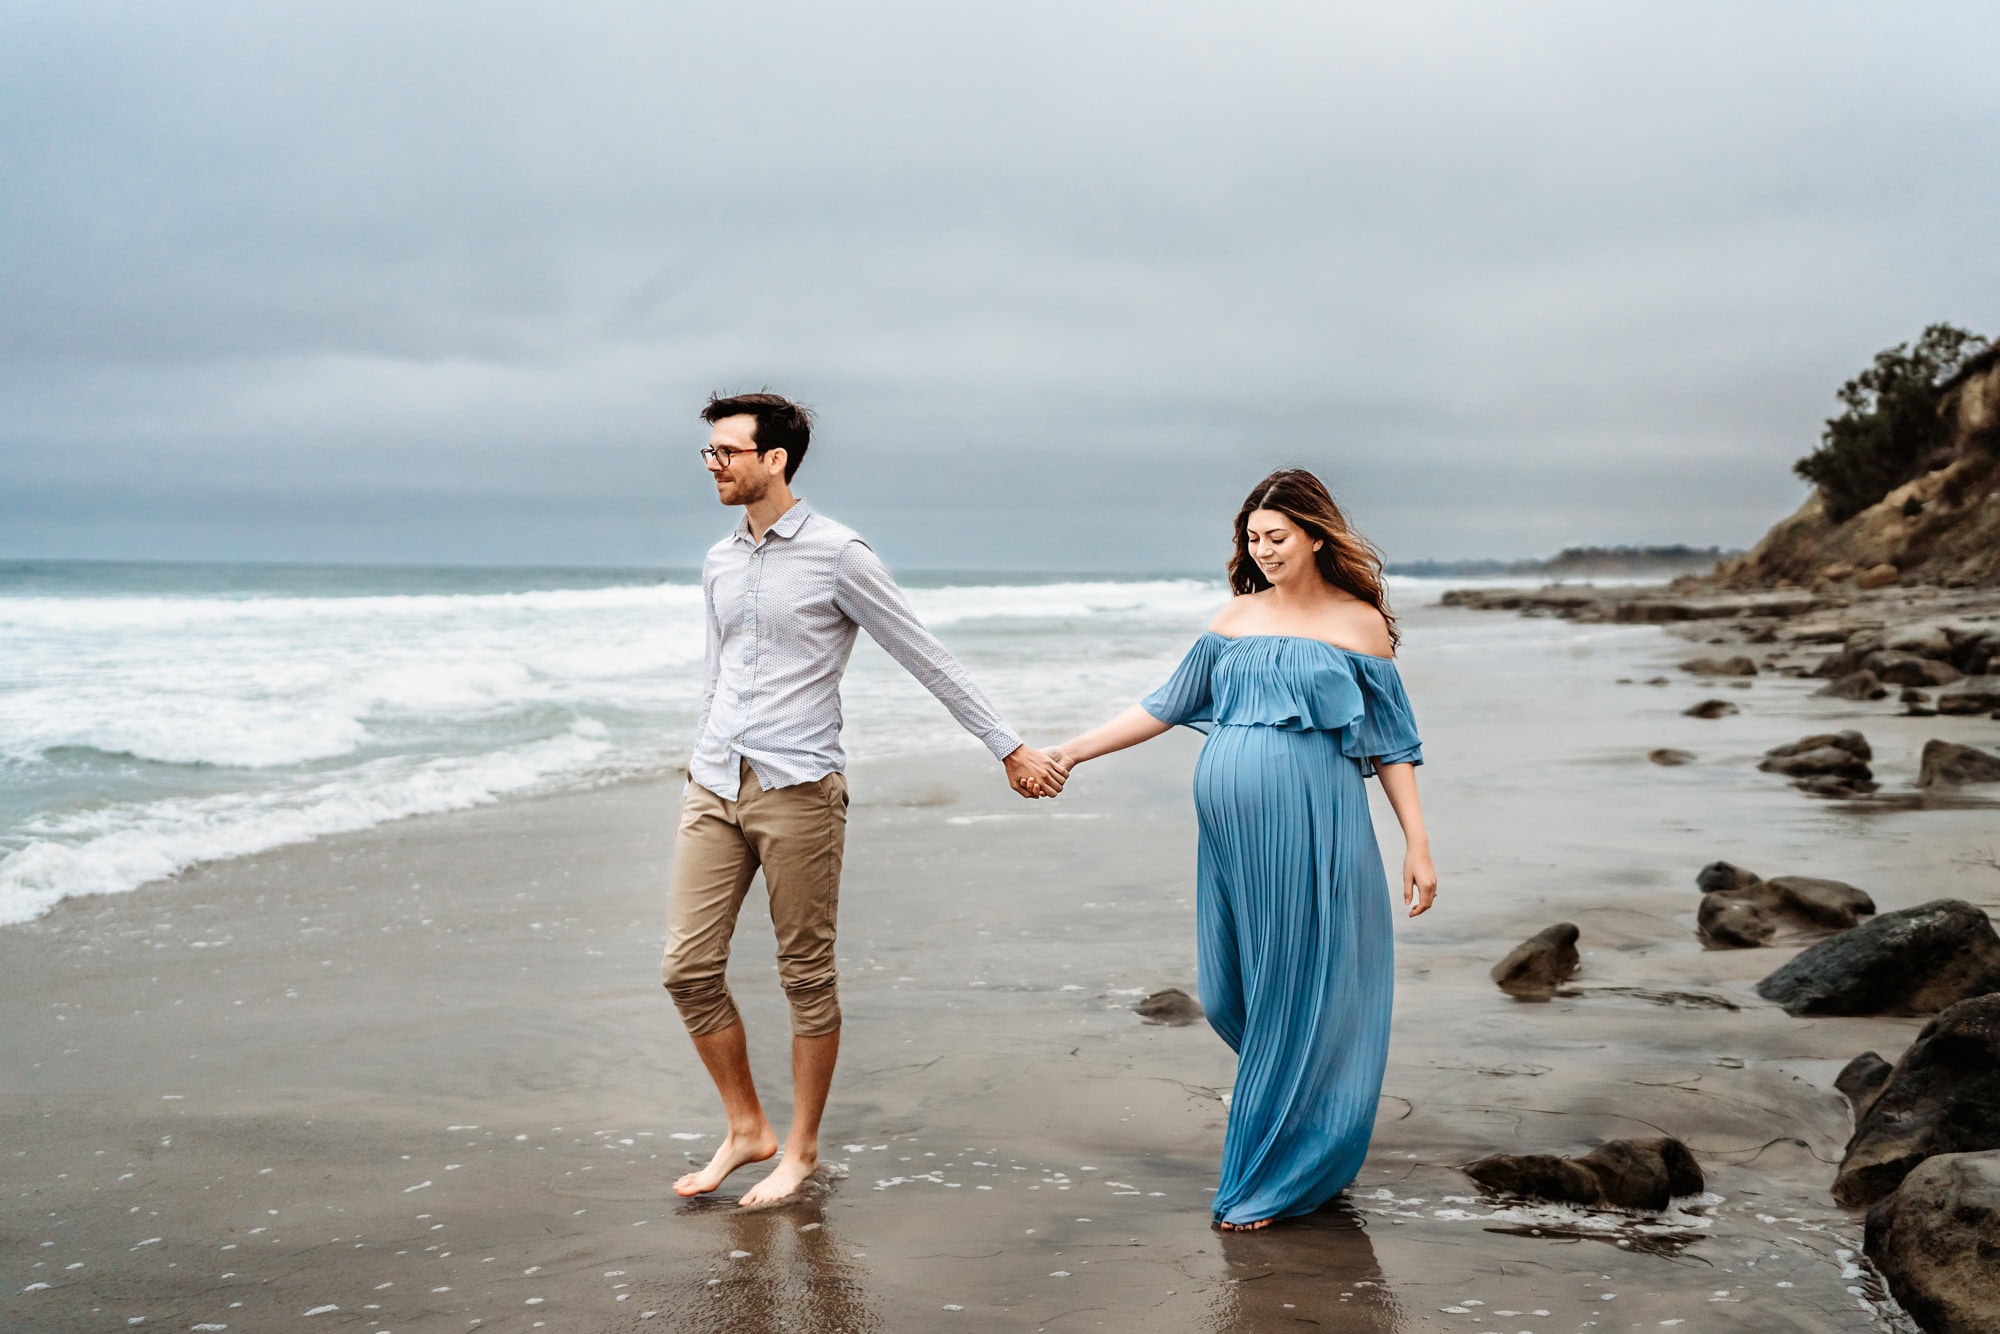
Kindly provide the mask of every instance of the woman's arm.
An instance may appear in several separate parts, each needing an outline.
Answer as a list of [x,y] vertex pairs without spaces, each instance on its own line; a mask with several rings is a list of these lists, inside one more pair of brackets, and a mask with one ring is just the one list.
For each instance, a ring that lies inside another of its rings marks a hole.
[[1382,789],[1397,817],[1406,839],[1406,852],[1401,873],[1402,893],[1410,917],[1419,915],[1433,905],[1437,888],[1437,875],[1432,861],[1417,789],[1414,766],[1408,762],[1376,765]]
[[1076,764],[1142,743],[1170,730],[1170,725],[1157,719],[1142,706],[1135,704],[1102,725],[1050,749],[1047,754],[1066,771]]

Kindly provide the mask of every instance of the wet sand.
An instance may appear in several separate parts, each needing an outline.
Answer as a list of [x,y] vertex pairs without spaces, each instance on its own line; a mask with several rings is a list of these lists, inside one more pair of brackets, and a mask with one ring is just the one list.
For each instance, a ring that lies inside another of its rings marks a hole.
[[[1764,748],[1834,724],[1866,728],[1886,791],[1909,783],[1927,736],[2000,745],[2000,722],[1909,718],[1809,695],[1818,682],[1759,677],[1750,690],[1714,690],[1671,670],[1688,644],[1653,629],[1529,625],[1464,611],[1414,614],[1405,664],[1431,763],[1420,773],[1444,887],[1436,911],[1398,926],[1398,1011],[1380,1121],[1362,1179],[1335,1208],[1267,1235],[1222,1238],[1207,1223],[1233,1061],[1207,1028],[1145,1025],[1128,1006],[1158,986],[1193,988],[1191,769],[1200,738],[1184,732],[1084,768],[1060,803],[1020,803],[977,751],[857,765],[842,924],[844,1052],[826,1128],[828,1179],[806,1203],[756,1214],[733,1207],[753,1168],[706,1202],[678,1201],[671,1180],[712,1151],[719,1113],[656,975],[677,783],[629,784],[412,821],[200,870],[129,895],[70,901],[37,922],[0,931],[3,1326],[22,1329],[1087,1330],[1811,1331],[1904,1328],[1857,1259],[1861,1219],[1826,1194],[1850,1125],[1832,1075],[1858,1051],[1900,1052],[1916,1019],[1791,1020],[1751,991],[1791,950],[1704,951],[1693,935],[1696,869],[1718,856],[1762,872],[1828,875],[1863,886],[1885,911],[1949,895],[2000,911],[2000,847],[1992,809],[1812,801],[1753,766]],[[1481,1198],[1457,1167],[1489,1151],[1580,1152],[1605,1136],[1678,1134],[1698,1153],[1711,1193],[1658,1221],[1511,1209]],[[731,975],[773,1117],[787,1111],[784,1017],[764,918],[746,911]],[[1558,919],[1583,929],[1575,994],[1532,1005],[1499,994],[1485,972],[1516,941]],[[1708,722],[1678,712],[1706,694],[1728,694],[1744,712]],[[1401,844],[1378,796],[1377,816],[1392,873]],[[1658,745],[1697,753],[1680,769],[1646,762]]]

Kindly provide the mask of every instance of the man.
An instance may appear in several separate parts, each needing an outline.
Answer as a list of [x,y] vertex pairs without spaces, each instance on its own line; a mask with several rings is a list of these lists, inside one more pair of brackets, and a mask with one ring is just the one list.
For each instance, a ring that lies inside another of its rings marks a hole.
[[1005,765],[1011,785],[1025,797],[1054,796],[1065,773],[1043,753],[1022,746],[949,652],[919,624],[882,562],[854,532],[817,513],[789,489],[810,443],[811,414],[778,395],[759,393],[712,398],[700,416],[712,426],[704,457],[722,504],[745,509],[737,528],[709,551],[702,571],[707,619],[704,698],[677,836],[663,979],[721,1096],[729,1127],[709,1165],[680,1178],[674,1189],[685,1197],[713,1191],[737,1167],[771,1158],[779,1146],[752,1082],[744,1028],[724,981],[729,945],[740,906],[756,871],[763,869],[778,946],[779,972],[791,1008],[794,1116],[778,1167],[742,1197],[743,1206],[769,1205],[791,1197],[817,1165],[818,1130],[838,1052],[840,1015],[836,994],[835,923],[847,804],[838,686],[858,630],[865,629]]

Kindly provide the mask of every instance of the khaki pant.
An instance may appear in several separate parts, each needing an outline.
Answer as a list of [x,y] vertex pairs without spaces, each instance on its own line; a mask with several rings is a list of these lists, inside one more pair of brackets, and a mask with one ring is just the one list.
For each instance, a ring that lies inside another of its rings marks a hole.
[[791,1008],[793,1031],[800,1036],[822,1036],[840,1028],[835,955],[836,916],[848,797],[845,776],[833,773],[815,782],[763,791],[748,761],[742,762],[739,798],[731,801],[691,782],[683,802],[675,847],[663,980],[691,1034],[700,1036],[726,1029],[740,1019],[724,979],[731,940],[743,900],[756,871],[763,870],[776,938],[780,978]]

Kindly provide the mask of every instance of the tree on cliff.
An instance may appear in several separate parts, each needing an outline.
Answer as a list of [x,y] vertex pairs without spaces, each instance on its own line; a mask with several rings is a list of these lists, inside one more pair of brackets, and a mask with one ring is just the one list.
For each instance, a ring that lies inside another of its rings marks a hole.
[[1877,354],[1873,365],[1843,385],[1837,396],[1847,410],[1826,422],[1820,447],[1795,463],[1795,473],[1818,486],[1829,518],[1838,523],[1881,500],[1889,491],[1926,471],[1951,444],[1950,428],[1938,415],[1942,384],[1970,359],[1986,348],[1986,338],[1946,324],[1928,326],[1913,346],[1903,343]]

